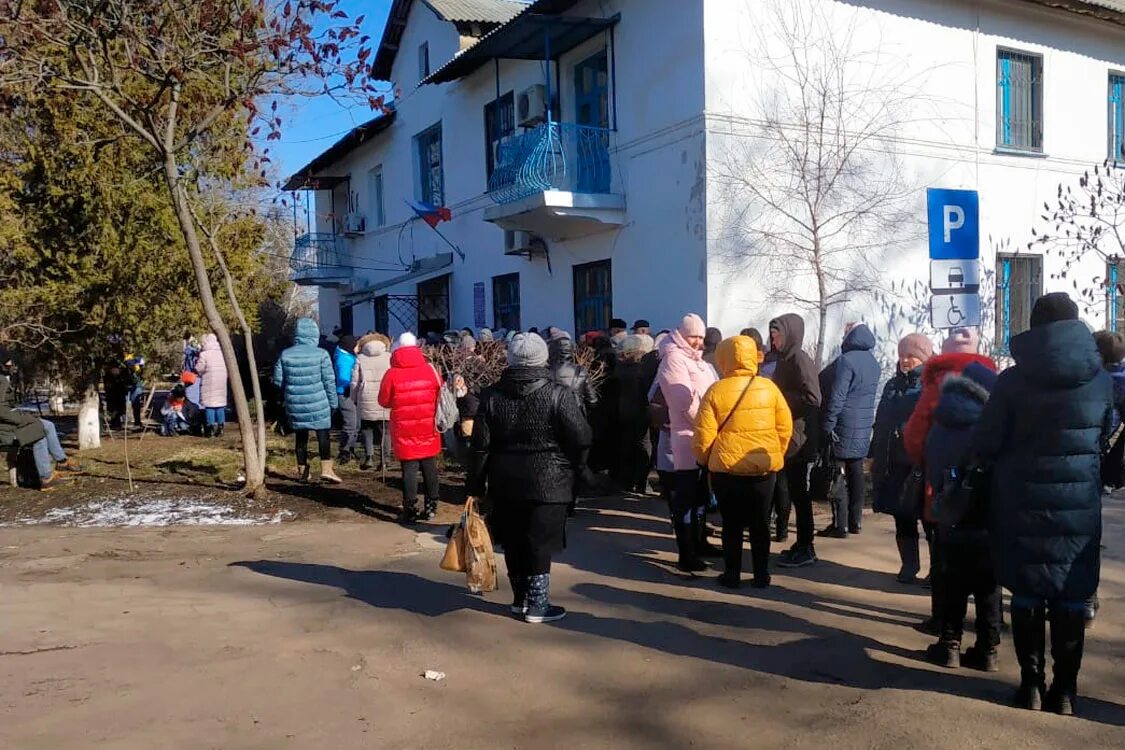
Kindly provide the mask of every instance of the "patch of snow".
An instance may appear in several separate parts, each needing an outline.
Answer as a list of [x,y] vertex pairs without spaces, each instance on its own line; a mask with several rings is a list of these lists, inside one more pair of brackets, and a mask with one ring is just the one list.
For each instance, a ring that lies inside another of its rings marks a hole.
[[291,511],[281,510],[269,515],[248,515],[230,506],[203,501],[197,498],[154,495],[150,496],[125,493],[120,495],[91,501],[68,507],[51,508],[39,517],[26,517],[18,519],[14,525],[32,525],[47,524],[77,527],[133,527],[187,525],[191,526],[214,525],[255,525],[279,523],[294,515]]

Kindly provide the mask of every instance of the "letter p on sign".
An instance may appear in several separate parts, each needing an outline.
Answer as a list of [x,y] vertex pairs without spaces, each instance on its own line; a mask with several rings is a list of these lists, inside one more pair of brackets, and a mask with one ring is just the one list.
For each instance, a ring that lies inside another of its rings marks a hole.
[[927,209],[929,228],[929,244],[930,258],[934,260],[975,260],[979,258],[979,199],[976,191],[962,190],[928,189],[927,194]]

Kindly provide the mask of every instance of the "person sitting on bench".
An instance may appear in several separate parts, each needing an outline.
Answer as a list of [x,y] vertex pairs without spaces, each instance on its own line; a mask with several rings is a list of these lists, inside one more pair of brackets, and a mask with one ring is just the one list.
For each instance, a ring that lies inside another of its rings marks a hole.
[[40,489],[50,489],[56,482],[55,468],[64,471],[80,471],[78,464],[67,457],[59,441],[55,426],[51,422],[17,410],[9,376],[17,371],[11,357],[6,350],[0,347],[0,447],[6,449],[31,447],[39,479]]

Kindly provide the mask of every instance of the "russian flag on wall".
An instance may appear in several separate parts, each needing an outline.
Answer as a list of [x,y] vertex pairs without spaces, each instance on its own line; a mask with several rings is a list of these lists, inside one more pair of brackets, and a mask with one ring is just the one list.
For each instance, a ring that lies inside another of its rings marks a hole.
[[420,201],[407,201],[410,206],[420,218],[432,228],[436,228],[436,226],[442,222],[451,220],[451,212],[449,208],[442,206],[436,206]]

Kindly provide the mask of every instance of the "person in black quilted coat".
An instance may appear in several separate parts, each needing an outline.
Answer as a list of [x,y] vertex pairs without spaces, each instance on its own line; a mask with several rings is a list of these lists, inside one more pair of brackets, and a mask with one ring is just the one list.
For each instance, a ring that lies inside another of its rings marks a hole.
[[[1036,711],[1044,702],[1060,715],[1072,714],[1084,642],[1084,601],[1096,592],[1099,580],[1102,518],[1100,457],[1112,425],[1112,384],[1089,329],[1078,318],[1077,305],[1061,292],[1037,299],[1031,315],[1031,330],[1012,339],[1010,348],[1016,365],[1001,374],[974,433],[973,449],[980,458],[992,462],[992,533],[1000,583],[1011,592],[1012,633],[1022,677],[1016,704]],[[1048,616],[1055,678],[1049,692],[1045,692],[1045,625]]]
[[574,392],[556,382],[547,368],[548,358],[547,344],[536,334],[517,334],[508,347],[508,367],[497,384],[482,393],[470,445],[472,464],[468,489],[471,496],[484,496],[488,499],[490,527],[503,547],[514,598],[511,612],[534,624],[563,618],[566,611],[549,603],[551,555],[563,547],[567,509],[572,500],[575,466],[591,443],[591,431]]

